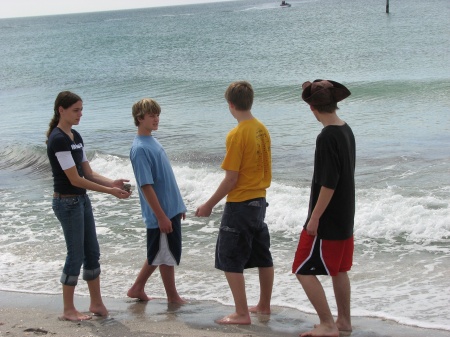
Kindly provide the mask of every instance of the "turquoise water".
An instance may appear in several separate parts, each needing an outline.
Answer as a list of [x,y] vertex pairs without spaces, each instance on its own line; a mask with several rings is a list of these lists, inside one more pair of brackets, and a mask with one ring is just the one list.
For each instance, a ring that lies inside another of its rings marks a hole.
[[[292,8],[282,9],[274,1],[241,1],[201,5],[0,20],[0,157],[0,289],[52,293],[59,292],[59,274],[65,256],[62,234],[50,207],[51,175],[45,152],[45,134],[56,95],[60,90],[73,90],[84,99],[84,114],[77,130],[83,135],[93,168],[110,177],[129,177],[134,184],[128,153],[135,131],[131,113],[132,104],[144,96],[155,98],[163,108],[157,136],[170,156],[189,213],[185,225],[182,263],[177,270],[180,292],[187,297],[232,303],[231,293],[215,290],[227,287],[224,276],[213,268],[214,247],[222,204],[218,206],[210,219],[194,218],[195,208],[208,198],[224,175],[219,168],[224,152],[225,135],[236,123],[228,111],[223,94],[230,81],[245,79],[252,83],[256,92],[253,113],[267,125],[272,136],[274,181],[268,192],[268,218],[277,273],[273,303],[313,312],[290,268],[300,229],[306,217],[315,140],[321,128],[299,96],[302,82],[326,77],[346,84],[353,94],[340,105],[340,116],[352,126],[357,142],[357,197],[355,265],[351,274],[353,289],[353,315],[391,318],[405,324],[450,329],[449,289],[450,197],[450,129],[449,4],[447,0],[391,2],[391,14],[386,15],[383,1],[290,1]],[[144,259],[144,232],[137,193],[130,200],[118,201],[107,195],[92,194],[102,252],[104,294],[111,297],[124,297]],[[247,276],[250,303],[258,298],[257,275],[251,270]],[[164,296],[160,281],[155,279],[154,296]],[[84,286],[79,286],[81,294],[88,292]],[[294,298],[291,289],[298,289]]]

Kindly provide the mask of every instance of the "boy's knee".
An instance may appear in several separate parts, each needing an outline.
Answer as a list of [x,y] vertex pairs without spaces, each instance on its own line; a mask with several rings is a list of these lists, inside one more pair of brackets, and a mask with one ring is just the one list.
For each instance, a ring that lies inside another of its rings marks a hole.
[[300,274],[296,274],[296,276],[298,280],[302,285],[307,283],[310,282],[317,280],[317,277],[314,275],[308,275]]

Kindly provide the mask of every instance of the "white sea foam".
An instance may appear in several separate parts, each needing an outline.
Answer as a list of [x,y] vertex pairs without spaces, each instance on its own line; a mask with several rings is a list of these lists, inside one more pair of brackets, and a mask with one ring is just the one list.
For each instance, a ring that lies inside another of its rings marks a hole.
[[[394,237],[403,236],[408,240],[417,241],[437,241],[450,237],[450,210],[449,201],[438,196],[431,191],[426,191],[414,196],[402,195],[402,189],[394,187],[385,188],[357,189],[355,223],[355,234],[360,237],[390,240]],[[274,181],[266,194],[269,203],[266,220],[270,225],[271,230],[287,236],[298,233],[306,218],[309,199],[309,187],[299,187],[291,186]],[[207,168],[191,168],[187,166],[174,166],[174,172],[182,194],[190,212],[194,212],[197,206],[207,200],[223,178],[224,174],[222,170]],[[127,177],[135,187],[136,183],[129,160],[112,156],[102,156],[96,155],[91,163],[93,168],[113,178]],[[102,204],[110,206],[118,202],[105,195],[100,195],[96,197]],[[126,214],[127,210],[119,209],[110,209],[109,214]],[[219,204],[219,209],[224,203],[223,199]]]
[[421,196],[403,196],[392,188],[384,189],[373,189],[358,191],[357,196],[357,207],[355,219],[355,235],[377,239],[382,238],[390,241],[393,237],[404,236],[406,240],[418,241],[437,241],[450,237],[450,208],[447,200],[435,196],[431,193],[427,193]]

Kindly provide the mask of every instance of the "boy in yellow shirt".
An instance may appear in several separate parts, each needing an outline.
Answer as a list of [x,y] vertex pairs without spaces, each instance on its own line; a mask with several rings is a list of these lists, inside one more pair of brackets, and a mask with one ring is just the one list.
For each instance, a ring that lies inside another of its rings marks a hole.
[[[250,83],[243,81],[231,83],[225,93],[230,112],[239,124],[229,132],[226,138],[226,154],[221,166],[226,175],[210,199],[196,209],[196,216],[210,216],[213,207],[227,195],[226,203],[223,213],[216,247],[215,262],[215,267],[224,271],[235,302],[235,312],[216,321],[220,324],[251,324],[250,312],[265,314],[270,314],[270,305],[274,275],[273,261],[270,251],[270,237],[267,225],[264,221],[267,206],[266,199],[266,189],[271,185],[271,142],[269,133],[265,126],[251,114],[254,92]],[[244,277],[243,273],[244,269],[258,267],[260,284],[260,297],[259,302],[256,306],[249,308],[247,302]]]

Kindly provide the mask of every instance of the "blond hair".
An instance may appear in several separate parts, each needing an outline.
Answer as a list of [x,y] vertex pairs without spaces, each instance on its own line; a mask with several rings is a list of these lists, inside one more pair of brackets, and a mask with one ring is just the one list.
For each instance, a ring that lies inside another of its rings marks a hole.
[[145,98],[133,104],[132,109],[132,115],[134,119],[135,126],[139,126],[140,122],[139,120],[143,118],[147,114],[153,115],[154,114],[158,114],[158,116],[161,112],[161,109],[159,105],[155,100],[149,98]]

